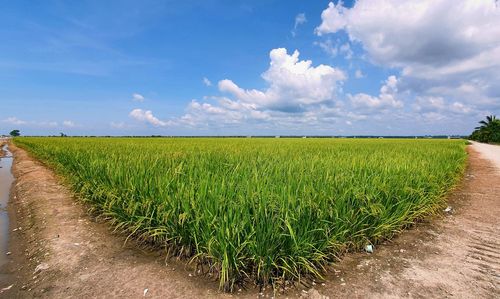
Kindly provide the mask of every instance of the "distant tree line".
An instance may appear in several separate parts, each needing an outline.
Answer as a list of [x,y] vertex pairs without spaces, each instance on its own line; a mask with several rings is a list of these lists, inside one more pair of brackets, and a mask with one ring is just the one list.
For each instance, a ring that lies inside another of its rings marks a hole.
[[480,126],[475,128],[474,132],[470,136],[469,138],[476,141],[490,143],[500,143],[500,119],[497,119],[495,115],[486,116],[486,120],[479,121]]

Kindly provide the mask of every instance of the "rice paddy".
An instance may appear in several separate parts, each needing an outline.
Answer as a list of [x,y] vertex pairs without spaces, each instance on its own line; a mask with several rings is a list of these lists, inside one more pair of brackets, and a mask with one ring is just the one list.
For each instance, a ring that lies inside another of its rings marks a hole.
[[260,285],[277,284],[306,277],[320,277],[326,266],[347,250],[357,250],[390,237],[412,223],[437,212],[445,205],[445,196],[463,174],[466,157],[464,140],[317,139],[143,138],[50,138],[24,137],[14,139],[15,144],[27,150],[62,175],[77,194],[96,212],[110,220],[116,228],[134,238],[167,249],[171,255],[189,258],[201,271],[219,279],[221,289],[230,290],[237,284],[250,281]]

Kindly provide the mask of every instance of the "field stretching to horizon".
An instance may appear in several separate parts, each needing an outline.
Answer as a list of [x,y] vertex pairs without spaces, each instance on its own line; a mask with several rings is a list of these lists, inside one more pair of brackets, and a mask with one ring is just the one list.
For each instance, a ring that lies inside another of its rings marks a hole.
[[251,282],[261,285],[321,276],[325,266],[347,250],[358,250],[391,237],[405,227],[440,210],[445,204],[445,196],[463,175],[467,158],[464,140],[340,139],[232,139],[198,138],[192,139],[170,138],[69,138],[20,137],[13,140],[16,145],[26,150],[62,175],[75,192],[96,212],[110,220],[117,229],[140,241],[167,249],[170,254],[187,258],[204,272],[218,278],[222,289],[231,290],[236,283]]

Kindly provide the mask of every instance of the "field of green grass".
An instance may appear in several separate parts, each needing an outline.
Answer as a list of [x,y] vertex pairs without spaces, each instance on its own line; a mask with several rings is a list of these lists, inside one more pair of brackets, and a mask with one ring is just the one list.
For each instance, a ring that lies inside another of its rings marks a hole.
[[355,250],[392,236],[406,226],[440,210],[445,204],[445,195],[459,180],[465,168],[466,154],[464,140],[285,139],[135,138],[44,138],[24,137],[14,139],[15,144],[25,149],[64,176],[75,192],[97,212],[110,219],[117,228],[140,240],[166,248],[174,255],[186,257],[219,279],[221,287],[229,291],[235,283],[250,281],[260,284],[274,283],[321,275],[324,266],[346,250]]

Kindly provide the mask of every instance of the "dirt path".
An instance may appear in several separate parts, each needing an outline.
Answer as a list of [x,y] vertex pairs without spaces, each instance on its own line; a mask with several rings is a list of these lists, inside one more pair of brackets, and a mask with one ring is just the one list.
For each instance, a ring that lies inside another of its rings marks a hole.
[[[216,283],[205,277],[197,277],[180,262],[168,261],[166,266],[161,254],[138,249],[134,244],[123,245],[124,238],[110,232],[108,224],[93,221],[87,214],[84,208],[73,199],[70,192],[58,183],[58,178],[44,166],[30,158],[25,151],[12,147],[15,157],[13,172],[17,179],[10,205],[13,234],[11,240],[13,260],[9,269],[16,278],[11,289],[0,292],[2,298],[30,298],[34,297],[51,298],[102,298],[106,297],[143,298],[147,288],[146,297],[167,298],[201,298],[222,297],[255,298],[259,296],[258,289],[244,290],[233,295],[218,293]],[[308,293],[295,289],[278,297],[301,297],[320,298],[321,293],[331,298],[350,297],[369,298],[408,297],[426,298],[430,297],[489,298],[500,297],[500,221],[500,174],[496,172],[492,163],[482,158],[476,150],[470,149],[470,166],[462,186],[452,194],[450,204],[454,211],[444,219],[435,219],[403,234],[392,242],[376,248],[375,253],[371,255],[359,253],[348,255],[330,271],[323,286],[319,281]],[[0,282],[0,290],[5,287],[4,282]],[[263,297],[271,297],[271,293],[264,293]]]
[[473,147],[480,152],[481,156],[489,160],[495,165],[498,172],[500,172],[500,146],[498,145],[493,145],[475,142],[473,142]]

